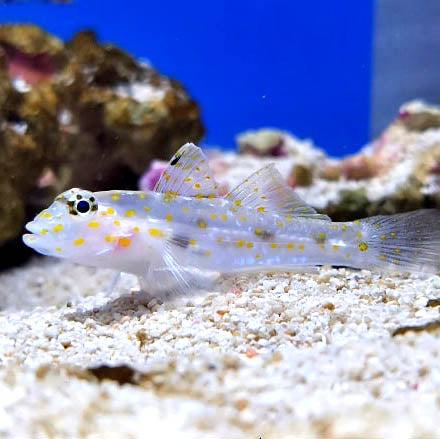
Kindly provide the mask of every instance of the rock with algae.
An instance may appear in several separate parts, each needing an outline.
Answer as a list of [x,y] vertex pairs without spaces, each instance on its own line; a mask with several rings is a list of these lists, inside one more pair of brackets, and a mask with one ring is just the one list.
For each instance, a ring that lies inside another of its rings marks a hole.
[[167,158],[182,144],[188,141],[198,141],[204,133],[198,107],[180,83],[161,75],[146,63],[141,63],[114,46],[97,42],[92,32],[79,32],[66,44],[33,25],[1,25],[0,32],[0,193],[7,204],[0,205],[0,246],[19,235],[27,217],[51,200],[53,196],[68,187],[77,186],[97,190],[118,187],[135,188],[138,176],[153,158]]

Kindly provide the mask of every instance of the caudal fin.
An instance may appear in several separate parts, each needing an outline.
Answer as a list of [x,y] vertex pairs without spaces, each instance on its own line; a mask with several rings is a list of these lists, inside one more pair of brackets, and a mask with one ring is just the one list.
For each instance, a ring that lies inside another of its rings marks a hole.
[[373,267],[399,271],[435,273],[440,273],[440,211],[435,209],[423,209],[412,212],[387,216],[378,216],[367,218],[361,221],[364,224],[369,224],[369,233],[366,243],[372,257],[370,261]]

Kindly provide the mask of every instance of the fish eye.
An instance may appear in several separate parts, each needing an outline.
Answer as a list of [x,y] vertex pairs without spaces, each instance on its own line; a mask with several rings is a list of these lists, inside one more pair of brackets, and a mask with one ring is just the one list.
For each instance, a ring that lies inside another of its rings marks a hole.
[[76,210],[81,214],[86,214],[90,209],[90,204],[88,201],[84,200],[79,200],[76,204]]
[[78,215],[82,216],[89,215],[90,213],[98,210],[98,205],[95,198],[91,192],[80,190],[72,190],[71,197],[67,200],[67,205],[69,213],[73,215]]

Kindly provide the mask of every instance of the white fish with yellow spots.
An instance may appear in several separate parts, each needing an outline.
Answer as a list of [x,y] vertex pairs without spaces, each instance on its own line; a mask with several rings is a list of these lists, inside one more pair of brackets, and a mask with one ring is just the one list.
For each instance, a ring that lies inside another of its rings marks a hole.
[[362,268],[436,273],[439,269],[440,237],[440,213],[435,210],[424,210],[389,216],[378,216],[350,222],[334,222],[305,204],[284,181],[272,164],[254,173],[225,197],[220,197],[206,158],[200,149],[192,144],[185,144],[172,158],[152,192],[123,191],[119,190],[93,193],[85,190],[71,189],[58,196],[50,207],[42,212],[25,227],[32,233],[23,235],[24,243],[43,254],[59,257],[79,264],[110,268],[135,274],[140,277],[142,287],[156,295],[163,291],[185,293],[201,284],[196,273],[206,272],[227,273],[248,270],[290,270],[305,266],[332,265]]

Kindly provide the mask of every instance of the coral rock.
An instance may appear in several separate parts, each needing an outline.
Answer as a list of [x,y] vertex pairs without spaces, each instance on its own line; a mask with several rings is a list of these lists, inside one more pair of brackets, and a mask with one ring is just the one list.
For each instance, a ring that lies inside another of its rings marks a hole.
[[0,215],[0,246],[20,233],[28,212],[29,216],[52,200],[54,196],[68,187],[84,187],[94,191],[119,187],[128,189],[135,188],[139,176],[153,158],[167,158],[182,144],[189,141],[197,142],[204,133],[197,104],[191,99],[180,83],[162,76],[150,66],[139,62],[114,46],[98,44],[92,32],[80,32],[67,45],[34,25],[5,25],[0,27],[0,191],[11,206]]

